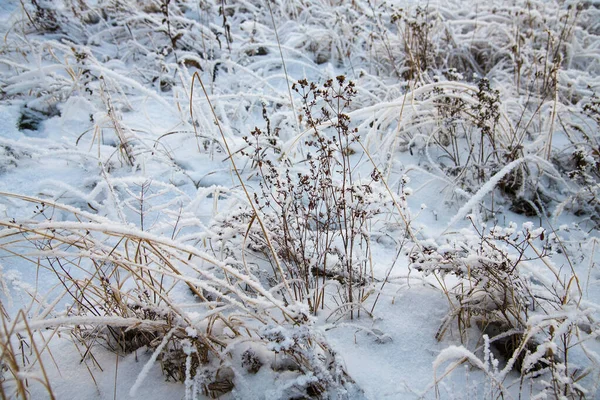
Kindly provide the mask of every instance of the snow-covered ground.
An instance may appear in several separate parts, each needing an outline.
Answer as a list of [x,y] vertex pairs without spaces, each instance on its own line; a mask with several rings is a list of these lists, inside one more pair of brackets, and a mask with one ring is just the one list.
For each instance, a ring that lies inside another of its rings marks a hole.
[[594,1],[433,2],[358,0],[88,0],[0,0],[0,214],[1,398],[288,399],[313,398],[378,399],[488,399],[597,398],[600,379],[600,132],[600,2]]

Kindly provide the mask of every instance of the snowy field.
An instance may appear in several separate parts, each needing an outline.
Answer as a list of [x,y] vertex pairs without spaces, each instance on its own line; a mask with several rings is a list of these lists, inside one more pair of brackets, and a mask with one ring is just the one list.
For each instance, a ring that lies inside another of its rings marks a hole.
[[0,0],[0,395],[4,399],[596,399],[600,393],[600,1],[541,0],[477,1],[337,0]]

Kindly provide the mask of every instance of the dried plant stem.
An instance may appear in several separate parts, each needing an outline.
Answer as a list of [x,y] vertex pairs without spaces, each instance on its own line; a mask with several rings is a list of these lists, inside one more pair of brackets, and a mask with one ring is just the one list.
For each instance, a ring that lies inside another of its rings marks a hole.
[[[248,190],[244,181],[241,176],[237,167],[232,153],[225,135],[203,82],[199,74],[195,71],[192,80],[190,99],[190,114],[193,121],[193,105],[194,82],[196,79],[199,81],[214,118],[215,123],[217,126],[223,141],[235,174],[244,192],[249,203],[253,210],[255,216],[258,221],[279,273],[281,280],[290,300],[293,301],[294,297],[280,262],[279,258],[271,240],[269,231],[267,230],[260,213],[255,204],[253,199]],[[195,131],[196,129],[195,123],[193,124]]]

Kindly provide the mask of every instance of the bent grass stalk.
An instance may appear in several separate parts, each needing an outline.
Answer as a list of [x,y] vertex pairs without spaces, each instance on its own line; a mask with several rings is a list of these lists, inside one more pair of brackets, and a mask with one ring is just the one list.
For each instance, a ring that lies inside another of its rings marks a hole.
[[[289,297],[290,301],[294,301],[293,293],[286,278],[277,253],[271,241],[270,234],[267,230],[259,211],[254,202],[244,182],[238,169],[226,138],[207,91],[201,78],[197,71],[195,72],[192,79],[190,98],[190,114],[193,122],[193,96],[194,81],[197,79],[200,83],[202,89],[211,111],[218,129],[223,141],[235,174],[243,190],[263,233],[265,239],[273,257],[280,276],[280,278]],[[193,123],[194,129],[197,134],[197,129],[194,123]]]

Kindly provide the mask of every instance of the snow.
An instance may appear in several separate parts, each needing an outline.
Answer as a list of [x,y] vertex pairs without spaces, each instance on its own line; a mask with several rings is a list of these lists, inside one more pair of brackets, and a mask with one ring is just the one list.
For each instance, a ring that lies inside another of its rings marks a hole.
[[[524,1],[431,2],[426,6],[412,0],[300,1],[140,0],[134,1],[0,0],[0,287],[1,347],[0,378],[3,396],[21,399],[20,383],[26,386],[26,398],[78,398],[285,399],[298,398],[375,399],[564,398],[598,397],[600,377],[600,202],[600,99],[600,12],[597,2]],[[498,347],[515,331],[530,340],[519,355]],[[290,86],[304,79],[318,87],[304,101]],[[549,361],[553,368],[520,375]],[[413,69],[426,59],[428,70]],[[345,137],[345,115],[351,120]]]

